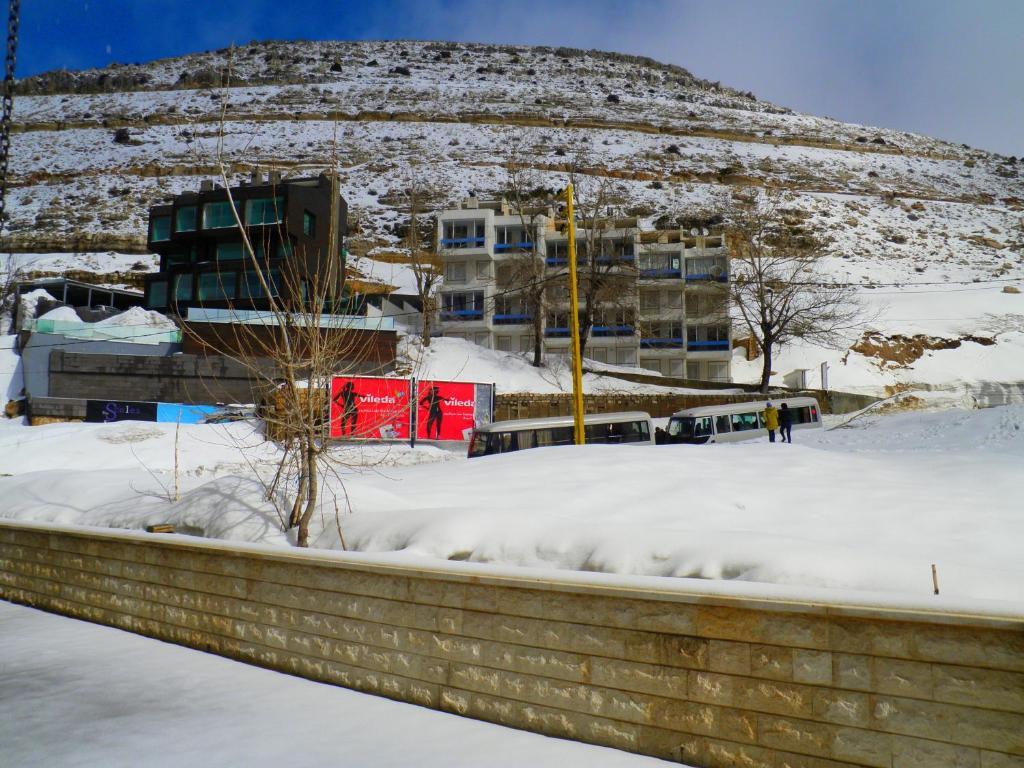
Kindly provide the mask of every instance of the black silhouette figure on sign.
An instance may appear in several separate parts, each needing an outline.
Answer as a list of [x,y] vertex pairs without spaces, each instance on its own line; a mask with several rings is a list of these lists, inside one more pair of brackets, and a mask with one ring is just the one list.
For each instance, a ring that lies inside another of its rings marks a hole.
[[431,439],[431,431],[435,432],[433,438],[439,440],[444,414],[442,408],[442,403],[449,403],[449,399],[445,398],[440,395],[439,387],[435,385],[430,388],[427,393],[420,401],[420,405],[428,410],[428,416],[425,428],[426,439]]
[[346,425],[349,425],[349,434],[355,437],[359,413],[356,399],[363,395],[355,390],[353,381],[349,380],[344,384],[342,388],[332,400],[336,404],[340,403],[342,411],[342,415],[340,423],[340,433],[343,437],[346,433]]

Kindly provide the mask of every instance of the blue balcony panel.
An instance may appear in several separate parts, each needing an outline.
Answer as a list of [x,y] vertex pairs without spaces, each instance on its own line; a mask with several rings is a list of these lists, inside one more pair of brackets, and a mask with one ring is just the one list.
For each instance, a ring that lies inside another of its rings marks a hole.
[[687,348],[696,351],[712,351],[719,350],[728,351],[730,347],[728,339],[718,341],[687,341]]
[[696,281],[703,281],[728,282],[728,275],[713,275],[709,273],[691,274],[687,273],[685,277],[687,280]]
[[532,316],[528,314],[495,314],[493,318],[494,325],[509,325],[524,324],[532,322]]
[[665,337],[663,338],[653,337],[651,338],[645,338],[641,339],[640,344],[641,348],[655,349],[662,348],[683,348],[685,345],[685,341],[683,338]]
[[547,257],[545,261],[547,266],[564,266],[568,265],[568,258],[554,257]]
[[682,272],[678,269],[646,269],[639,271],[642,278],[665,278],[682,279]]
[[633,326],[626,325],[604,326],[594,325],[591,330],[591,334],[596,337],[631,336],[636,332]]
[[483,247],[485,243],[485,237],[471,237],[467,238],[463,238],[441,239],[441,246],[464,246],[468,247],[477,246]]
[[528,251],[532,249],[533,244],[529,242],[518,242],[514,243],[496,243],[493,250],[498,251],[523,250]]
[[441,312],[441,321],[470,321],[483,319],[483,310],[445,310]]
[[545,336],[556,338],[570,336],[570,328],[554,327],[549,327],[545,329]]

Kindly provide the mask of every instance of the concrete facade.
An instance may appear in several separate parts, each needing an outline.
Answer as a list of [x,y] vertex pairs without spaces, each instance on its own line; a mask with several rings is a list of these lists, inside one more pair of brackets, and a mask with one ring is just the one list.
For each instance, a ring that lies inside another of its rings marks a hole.
[[248,546],[194,539],[0,521],[0,597],[342,686],[510,726],[713,768],[939,768],[1021,768],[1024,764],[1024,617],[1010,614],[982,616],[919,606],[893,607],[852,602],[829,604],[819,599],[787,599],[780,589],[770,600],[701,591],[674,580],[645,580],[645,590],[621,581],[581,575],[543,581],[461,564],[435,570],[397,566],[358,556]]
[[[665,375],[696,380],[731,381],[731,331],[723,289],[729,275],[727,251],[722,233],[703,230],[641,230],[637,219],[603,219],[594,230],[577,229],[578,272],[582,279],[593,264],[603,280],[616,280],[619,286],[604,293],[585,353],[587,358],[606,363],[643,367]],[[538,278],[548,282],[542,328],[546,353],[568,354],[567,236],[553,209],[518,212],[505,201],[485,202],[470,197],[459,208],[439,213],[436,246],[444,266],[444,283],[441,289],[439,327],[443,336],[462,338],[496,350],[525,353],[533,350],[533,326],[529,310],[520,297],[523,283]],[[524,260],[534,262],[535,268],[523,269]]]

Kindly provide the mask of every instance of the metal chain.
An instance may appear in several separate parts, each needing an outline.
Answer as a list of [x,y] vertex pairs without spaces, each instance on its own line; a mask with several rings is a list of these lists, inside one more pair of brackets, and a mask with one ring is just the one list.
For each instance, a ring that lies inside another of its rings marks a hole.
[[13,105],[16,57],[20,11],[20,0],[10,0],[7,30],[7,42],[5,66],[5,74],[2,86],[2,116],[0,116],[0,235],[6,222],[6,197],[8,182],[8,165],[10,145],[10,130]]

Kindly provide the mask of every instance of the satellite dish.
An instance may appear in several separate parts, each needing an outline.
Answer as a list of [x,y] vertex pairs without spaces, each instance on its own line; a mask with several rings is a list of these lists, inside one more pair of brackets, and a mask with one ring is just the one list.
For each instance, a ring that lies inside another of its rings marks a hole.
[[693,236],[697,236],[698,232],[699,231],[695,228],[691,228],[690,233]]

